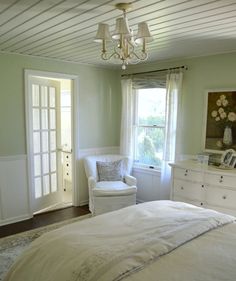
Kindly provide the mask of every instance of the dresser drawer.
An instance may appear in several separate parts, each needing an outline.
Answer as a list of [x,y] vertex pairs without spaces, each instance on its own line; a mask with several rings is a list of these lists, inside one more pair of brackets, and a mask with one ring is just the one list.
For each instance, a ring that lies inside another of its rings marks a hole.
[[204,177],[204,173],[199,172],[201,171],[196,171],[189,169],[178,168],[174,168],[174,178],[176,178],[186,180],[200,182],[202,182]]
[[236,191],[232,190],[215,187],[208,186],[207,189],[206,198],[207,204],[215,206],[219,206],[225,208],[231,208],[236,209]]
[[188,198],[191,200],[200,200],[200,201],[204,200],[205,196],[205,186],[203,185],[204,184],[191,182],[180,180],[175,179],[174,182],[174,188],[173,192],[174,196]]
[[206,207],[206,208],[214,210],[220,212],[230,215],[236,216],[236,209],[229,209],[221,207],[219,207],[207,204]]
[[227,175],[223,174],[214,174],[206,173],[205,176],[205,182],[210,185],[215,185],[224,187],[226,186],[231,187],[236,189],[236,177],[234,176]]
[[190,161],[183,161],[176,164],[171,165],[173,170],[172,173],[173,178],[172,179],[172,200],[185,202],[190,203],[194,205],[217,210],[230,214],[236,214],[236,169],[228,171],[226,170],[222,170],[212,167],[202,167],[197,164]]
[[175,201],[183,202],[187,203],[200,207],[205,207],[205,205],[203,201],[196,201],[192,200],[177,196],[176,196],[172,199]]

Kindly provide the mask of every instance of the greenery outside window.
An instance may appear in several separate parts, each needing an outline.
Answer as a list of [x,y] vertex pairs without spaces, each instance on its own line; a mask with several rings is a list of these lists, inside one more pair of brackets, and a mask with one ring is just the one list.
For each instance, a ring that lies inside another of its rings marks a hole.
[[146,88],[144,89],[136,89],[135,94],[134,131],[134,152],[135,162],[137,166],[140,166],[159,169],[162,163],[164,146],[165,135],[166,113],[166,88]]

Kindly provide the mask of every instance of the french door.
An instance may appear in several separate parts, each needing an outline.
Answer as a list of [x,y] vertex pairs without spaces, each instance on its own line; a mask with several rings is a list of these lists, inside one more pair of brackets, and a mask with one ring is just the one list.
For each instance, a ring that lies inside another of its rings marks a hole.
[[30,77],[30,87],[31,91],[29,99],[29,107],[31,119],[30,126],[31,154],[31,160],[32,168],[31,166],[32,192],[32,202],[33,212],[41,210],[57,203],[60,201],[60,159],[61,155],[59,150],[60,146],[60,124],[59,120],[60,100],[60,83],[57,81],[40,78]]

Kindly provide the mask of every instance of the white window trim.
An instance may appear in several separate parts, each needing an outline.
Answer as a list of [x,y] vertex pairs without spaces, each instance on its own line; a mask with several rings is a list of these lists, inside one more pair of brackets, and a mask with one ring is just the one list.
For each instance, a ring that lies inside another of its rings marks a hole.
[[152,169],[147,167],[143,167],[134,165],[133,168],[133,172],[140,172],[151,175],[161,175],[161,170],[160,168],[156,169]]
[[133,96],[134,108],[133,113],[134,117],[133,120],[134,120],[133,129],[134,134],[133,135],[133,147],[134,157],[134,161],[133,165],[134,169],[145,171],[152,171],[152,174],[157,172],[160,173],[161,171],[161,166],[150,165],[141,163],[135,162],[136,149],[136,140],[135,142],[137,130],[138,127],[147,128],[160,128],[166,130],[166,124],[165,126],[153,125],[138,125],[138,95],[137,91],[140,89],[133,89]]

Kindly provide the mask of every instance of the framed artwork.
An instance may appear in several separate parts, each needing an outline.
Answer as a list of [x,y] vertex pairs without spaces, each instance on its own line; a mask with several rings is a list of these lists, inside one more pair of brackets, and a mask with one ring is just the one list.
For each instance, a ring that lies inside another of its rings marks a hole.
[[236,153],[234,153],[231,157],[229,161],[229,167],[234,168],[235,168],[236,164]]
[[208,90],[206,93],[206,99],[205,106],[206,104],[205,114],[203,138],[203,147],[204,151],[214,152],[219,153],[219,152],[223,153],[225,150],[232,149],[236,149],[236,90]]
[[225,166],[232,166],[233,164],[236,151],[232,149],[227,149],[222,155],[221,160],[221,164],[223,164]]

